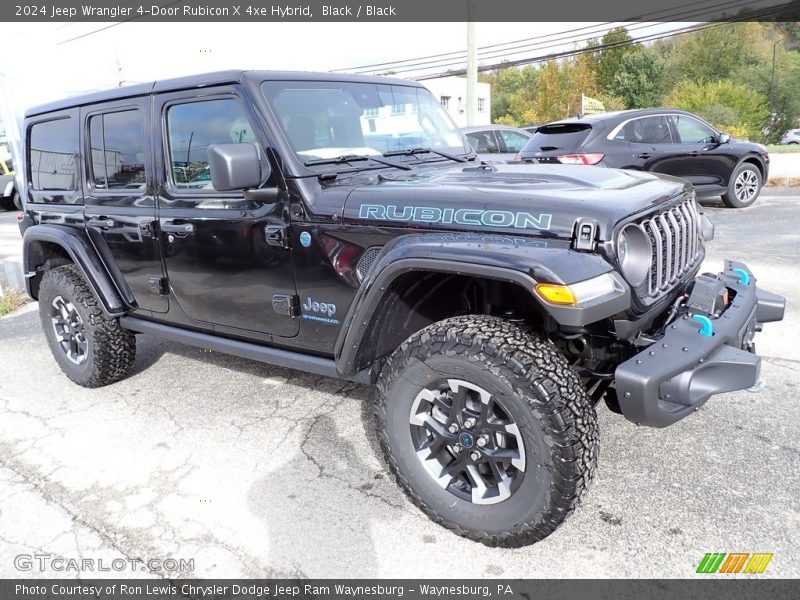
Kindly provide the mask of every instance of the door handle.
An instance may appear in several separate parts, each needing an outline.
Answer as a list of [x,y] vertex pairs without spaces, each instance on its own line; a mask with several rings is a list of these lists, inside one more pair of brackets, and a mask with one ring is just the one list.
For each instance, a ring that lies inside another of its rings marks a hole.
[[647,159],[651,157],[651,154],[647,153],[641,153],[637,155],[637,157],[643,159]]
[[113,228],[115,224],[114,220],[108,218],[100,217],[90,217],[86,223],[89,226],[98,228],[103,229],[108,229]]
[[182,234],[186,235],[194,233],[194,228],[193,224],[189,223],[176,223],[172,221],[166,221],[161,224],[162,231],[170,233]]

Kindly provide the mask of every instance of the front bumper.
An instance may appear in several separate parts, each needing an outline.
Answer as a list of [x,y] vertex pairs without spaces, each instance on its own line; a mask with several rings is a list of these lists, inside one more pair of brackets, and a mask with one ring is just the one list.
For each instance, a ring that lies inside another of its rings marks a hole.
[[687,315],[668,326],[660,339],[635,356],[619,365],[615,372],[615,385],[621,411],[626,418],[638,424],[659,427],[665,427],[690,414],[715,394],[752,387],[759,381],[761,358],[753,352],[753,338],[763,323],[783,320],[786,301],[783,297],[758,289],[755,284],[756,280],[744,264],[732,261],[725,261],[725,270],[716,277],[736,295],[730,304],[719,317],[710,319],[714,335],[701,335],[701,323]]

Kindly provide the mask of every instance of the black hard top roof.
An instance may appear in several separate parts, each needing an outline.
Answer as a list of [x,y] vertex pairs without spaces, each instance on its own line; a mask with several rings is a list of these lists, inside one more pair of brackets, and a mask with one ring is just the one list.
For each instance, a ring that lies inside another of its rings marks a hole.
[[335,81],[361,83],[379,83],[423,87],[419,82],[405,79],[320,72],[266,71],[228,70],[155,81],[108,89],[74,96],[29,108],[24,115],[29,117],[79,106],[155,93],[205,87],[242,82],[247,79],[260,82],[265,80],[312,81]]

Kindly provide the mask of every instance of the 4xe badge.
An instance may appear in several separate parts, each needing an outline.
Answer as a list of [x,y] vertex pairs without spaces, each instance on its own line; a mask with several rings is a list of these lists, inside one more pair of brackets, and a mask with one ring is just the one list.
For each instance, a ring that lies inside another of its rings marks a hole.
[[[334,318],[337,308],[335,304],[327,302],[320,302],[308,297],[305,303],[301,304],[303,312],[302,317],[304,319],[318,321],[334,325],[338,325],[339,321]],[[308,314],[310,313],[317,313],[315,314]]]

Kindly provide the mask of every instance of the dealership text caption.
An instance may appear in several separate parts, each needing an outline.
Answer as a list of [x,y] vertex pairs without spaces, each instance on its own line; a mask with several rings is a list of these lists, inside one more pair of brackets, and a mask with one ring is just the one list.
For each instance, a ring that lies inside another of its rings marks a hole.
[[83,4],[77,7],[52,4],[25,4],[15,5],[14,16],[25,19],[62,21],[103,18],[114,19],[148,19],[152,20],[162,18],[235,17],[274,20],[305,18],[312,19],[315,15],[328,18],[341,18],[350,20],[359,18],[398,17],[397,7],[393,5],[376,5],[372,4],[356,5],[328,5],[314,6],[285,4],[260,6],[247,4],[236,4],[213,6],[198,3],[178,6],[136,5],[105,5]]

